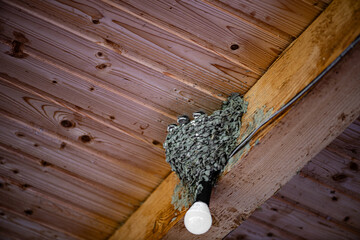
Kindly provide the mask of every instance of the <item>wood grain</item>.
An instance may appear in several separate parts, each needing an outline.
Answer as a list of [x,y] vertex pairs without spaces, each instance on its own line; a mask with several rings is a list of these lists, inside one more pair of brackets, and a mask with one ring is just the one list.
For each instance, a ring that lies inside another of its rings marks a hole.
[[[154,112],[149,112],[135,106],[126,105],[126,102],[117,102],[123,106],[128,106],[133,108],[124,107],[125,109],[113,106],[115,102],[111,101],[111,105],[104,102],[97,98],[93,98],[88,94],[79,94],[79,89],[74,89],[72,84],[82,82],[63,82],[58,79],[65,79],[63,75],[55,75],[54,78],[45,78],[38,74],[30,70],[24,69],[16,65],[7,65],[11,68],[6,68],[6,72],[1,73],[2,79],[16,85],[18,88],[22,89],[56,104],[64,107],[83,116],[91,119],[99,124],[104,125],[121,135],[125,134],[127,138],[132,138],[135,142],[139,141],[148,144],[147,148],[152,147],[154,151],[163,152],[161,144],[159,144],[165,133],[160,126],[166,122],[160,117],[154,116]],[[34,80],[38,88],[35,88],[27,83],[33,83]],[[47,89],[54,89],[50,92],[56,96],[49,94]],[[76,98],[78,105],[72,103]],[[80,85],[82,90],[88,87]],[[42,64],[35,60],[35,65]],[[70,75],[67,79],[75,79]],[[20,77],[22,81],[12,76]],[[95,104],[92,109],[89,104]],[[7,62],[4,59],[4,67]],[[13,73],[13,76],[8,75]],[[90,84],[89,88],[92,89]],[[40,88],[44,90],[37,89]]]
[[[360,115],[360,97],[357,93],[359,89],[359,76],[357,63],[360,56],[359,44],[351,53],[326,76],[306,97],[290,110],[276,126],[266,134],[264,138],[226,175],[221,178],[214,192],[210,207],[214,217],[219,224],[218,226],[213,225],[209,232],[196,239],[204,239],[210,236],[214,238],[222,238],[230,231],[243,221],[266,200],[270,197],[314,156],[335,138],[353,121]],[[186,232],[182,223],[178,222],[167,234],[165,239],[195,239],[191,234]],[[334,237],[346,232],[351,239],[356,239],[353,232],[340,229],[340,233],[333,230]],[[346,118],[341,118],[341,114],[345,114]],[[314,135],[314,128],[318,129]],[[337,73],[341,73],[340,77]]]
[[[124,197],[124,200],[130,197],[137,201],[142,201],[148,194],[151,189],[148,178],[140,183],[133,182],[133,180],[137,181],[145,176],[137,174],[137,178],[132,178],[131,182],[125,178],[124,174],[120,174],[122,169],[118,166],[103,161],[99,158],[91,154],[84,151],[79,151],[75,144],[64,138],[63,139],[55,138],[53,134],[33,125],[27,124],[14,117],[6,113],[6,115],[2,114],[0,116],[2,136],[1,137],[1,142],[19,149],[23,149],[25,153],[29,154],[41,159],[46,159],[47,162],[76,173],[82,177],[91,179],[123,193],[119,197],[120,199]],[[128,176],[135,174],[131,172],[127,172]],[[64,141],[66,146],[62,147]],[[119,214],[115,212],[112,214],[116,215]]]
[[40,224],[36,220],[32,219],[24,214],[20,214],[16,212],[6,208],[0,206],[0,236],[4,239],[18,240],[25,239],[41,239],[43,240],[48,239],[71,240],[78,240],[83,238],[70,235],[58,230],[50,228],[48,226]]
[[[93,1],[82,2],[74,8],[71,2],[53,3],[36,1],[7,1],[5,2],[61,28],[66,30],[68,35],[81,37],[87,41],[97,49],[107,49],[105,57],[114,56],[118,59],[146,68],[150,68],[152,72],[161,72],[156,74],[161,79],[167,79],[172,83],[175,79],[191,88],[219,99],[225,99],[224,94],[229,92],[235,85],[238,90],[243,92],[254,83],[259,75],[250,73],[225,60],[184,41],[160,29],[155,27],[144,27],[146,23],[130,15],[118,10],[106,4]],[[86,7],[97,9],[102,8],[104,17],[97,24],[93,24],[86,13]],[[121,71],[117,71],[118,75],[122,74],[126,78],[132,78]],[[116,61],[111,61],[112,68],[116,70]],[[99,63],[104,63],[104,59],[96,59]],[[97,53],[91,50],[92,58]],[[165,40],[155,36],[165,36]],[[146,98],[150,101],[156,101],[156,99]],[[217,83],[215,87],[208,83]],[[151,33],[150,39],[147,30]],[[140,34],[137,29],[142,29]],[[137,97],[143,97],[139,93]],[[197,60],[193,60],[195,55]]]
[[[209,113],[220,105],[220,101],[195,91],[188,87],[141,65],[136,63],[93,43],[85,41],[78,37],[74,36],[59,28],[53,27],[46,27],[46,22],[37,19],[28,15],[21,14],[10,7],[3,9],[9,13],[6,20],[8,24],[4,29],[3,34],[6,34],[4,41],[12,41],[14,32],[23,32],[31,43],[29,47],[25,47],[24,51],[30,50],[29,54],[38,60],[32,62],[28,67],[43,77],[49,78],[48,82],[57,81],[59,85],[51,84],[45,89],[60,87],[66,82],[66,87],[77,87],[82,95],[94,97],[97,101],[86,100],[87,104],[77,104],[85,109],[91,104],[93,110],[107,118],[114,116],[117,122],[129,123],[131,116],[137,116],[138,121],[134,120],[128,125],[133,127],[136,132],[155,132],[159,137],[155,140],[162,141],[165,135],[164,130],[168,124],[175,120],[178,115],[202,109]],[[9,60],[19,65],[27,66],[16,58]],[[52,74],[47,71],[38,67],[45,64],[50,69]],[[150,123],[151,123],[146,131],[138,128]],[[26,25],[22,24],[24,16],[30,24]],[[97,102],[102,103],[106,102],[105,106],[97,107]],[[96,56],[99,52],[103,54],[101,58]],[[108,105],[113,107],[104,112]],[[4,52],[10,50],[4,46]],[[139,104],[133,104],[134,98]],[[71,61],[72,65],[63,64]],[[96,66],[104,66],[98,70]],[[140,103],[138,98],[144,98]],[[125,113],[131,113],[124,118]],[[74,46],[69,50],[67,46]],[[66,97],[73,102],[73,98]],[[31,59],[20,59],[26,61]],[[159,129],[155,128],[160,124]],[[141,118],[144,122],[139,122]],[[120,110],[124,113],[119,114]]]
[[[360,113],[356,104],[360,102],[356,90],[359,86],[355,77],[358,76],[355,64],[357,61],[359,50],[358,50],[334,70],[332,72],[331,77],[327,77],[302,103],[293,108],[280,123],[271,125],[273,129],[264,132],[265,139],[246,156],[226,175],[220,180],[219,185],[214,191],[211,209],[218,226],[214,226],[201,238],[221,238],[245,219],[263,202],[273,194],[280,186],[286,182],[308,161],[345,129],[350,122],[355,120]],[[357,36],[360,31],[359,27],[359,19],[356,14],[359,8],[358,2],[352,2],[334,1],[324,12],[273,65],[268,71],[245,96],[249,103],[249,109],[243,120],[245,126],[252,121],[252,117],[255,111],[265,105],[268,109],[272,108],[276,110],[291,98],[314,78],[342,52]],[[193,237],[185,231],[182,223],[178,222],[167,234],[165,239],[192,239]],[[335,71],[343,71],[341,83]],[[130,218],[124,226],[136,222],[136,218]],[[313,137],[314,126],[322,126],[317,128],[317,135]],[[326,36],[334,36],[333,41],[327,41]],[[261,172],[270,173],[272,170],[276,175],[265,175]],[[234,207],[237,211],[230,212],[229,207]],[[121,233],[121,227],[114,236]],[[337,118],[343,113],[344,118]],[[241,155],[234,158],[240,159]],[[174,185],[168,188],[173,189]],[[279,173],[284,173],[281,177]]]
[[71,235],[71,232],[77,232],[79,237],[86,239],[94,239],[103,238],[107,236],[106,232],[99,229],[95,229],[91,227],[91,224],[83,222],[84,218],[80,213],[66,207],[66,205],[60,205],[59,202],[54,203],[54,202],[44,198],[41,195],[29,188],[25,192],[21,187],[20,183],[7,179],[2,178],[2,183],[7,187],[4,189],[0,189],[2,197],[0,201],[1,205],[18,213],[26,215],[35,220],[49,225],[56,226],[55,229],[64,229],[67,234]]
[[346,159],[354,162],[357,163],[360,161],[360,145],[359,141],[360,137],[359,138],[360,126],[360,120],[358,119],[347,129],[331,144],[327,147],[328,150]]
[[[358,13],[360,6],[358,1],[334,1],[329,6],[281,56],[262,77],[254,87],[246,94],[245,98],[249,103],[247,111],[243,117],[243,122],[252,122],[257,111],[265,106],[265,111],[275,112],[292,98],[298,90],[302,89],[307,85],[344,51],[346,47],[350,45],[360,33],[360,19]],[[240,132],[246,132],[247,124],[243,124]],[[332,41],[328,40],[329,36],[332,36]],[[284,91],[289,94],[281,95]],[[278,79],[278,81],[271,81],[271,79]],[[277,99],[275,105],[273,100]]]
[[[33,0],[0,0],[0,158],[1,191],[5,191],[0,200],[0,229],[8,229],[0,233],[0,238],[19,239],[104,239],[135,210],[141,206],[131,219],[123,226],[125,239],[131,238],[131,234],[138,234],[134,238],[160,238],[182,218],[184,212],[174,212],[170,200],[173,187],[177,181],[172,173],[151,196],[150,194],[168,174],[169,166],[165,163],[161,144],[165,137],[167,124],[174,122],[178,115],[203,110],[209,113],[218,108],[227,95],[233,92],[246,93],[292,40],[294,32],[301,32],[330,1],[303,0],[298,2],[274,0],[262,4],[267,8],[261,9],[260,2],[254,0],[248,3],[249,8],[240,13],[237,2],[199,0],[195,1],[109,1],[59,0],[55,1]],[[295,234],[256,218],[258,232],[251,235],[259,239],[270,231],[284,239],[300,239]],[[289,91],[289,96],[297,92],[300,85],[294,83],[294,88],[282,88],[279,92]],[[336,190],[341,202],[344,196],[355,202],[349,195]],[[351,150],[341,153],[353,157],[355,146],[351,146]],[[215,215],[218,228],[222,224]],[[308,177],[316,185],[318,180]],[[255,7],[256,13],[247,11]],[[349,221],[350,228],[357,225]],[[263,91],[257,97],[268,94]],[[337,214],[338,223],[342,215]],[[140,223],[145,227],[139,230]]]
[[[131,214],[133,206],[136,202],[129,199],[126,201],[118,197],[122,194],[115,191],[109,191],[106,187],[81,178],[44,160],[33,157],[7,146],[0,144],[0,154],[2,164],[0,170],[2,176],[21,182],[25,191],[29,187],[35,186],[40,191],[53,198],[66,202],[75,209],[82,209],[89,217],[94,219],[93,225],[108,232],[113,228],[117,226],[116,221],[123,221],[127,215]],[[112,212],[123,214],[123,219],[114,216],[118,216]],[[109,217],[116,220],[110,220]],[[18,172],[15,175],[14,171]]]
[[[9,118],[14,118],[15,121],[19,121],[21,124],[28,125],[34,128],[39,128],[40,130],[54,139],[64,142],[65,146],[61,146],[61,149],[66,149],[66,143],[70,143],[75,147],[97,158],[103,159],[114,166],[115,168],[122,169],[125,178],[128,174],[133,174],[136,172],[146,179],[151,183],[151,181],[158,181],[156,176],[153,175],[153,173],[148,173],[144,171],[140,168],[132,165],[127,162],[120,161],[120,159],[115,158],[106,154],[95,149],[89,148],[88,145],[91,144],[92,140],[90,136],[83,139],[83,135],[81,135],[74,140],[65,136],[58,134],[51,129],[38,127],[39,125],[31,121],[23,121],[22,118],[3,109],[1,110],[2,114]],[[37,109],[41,109],[46,115],[46,111],[47,104],[44,104],[44,101],[31,95],[25,96],[23,102],[34,107],[30,108],[33,111]],[[2,77],[2,85],[4,89],[10,90],[14,87],[11,82],[7,81]],[[49,116],[56,116],[56,107],[55,109],[55,115],[51,111]],[[60,112],[68,112],[64,109],[60,108]],[[50,107],[55,106],[50,104],[49,109],[54,110]],[[156,173],[161,173],[158,168]],[[37,102],[40,106],[36,106]],[[21,90],[19,94],[23,93]],[[32,99],[35,102],[31,102]],[[167,167],[164,163],[163,165]],[[166,173],[168,171],[165,169]],[[11,79],[15,81],[15,79]]]
[[[329,181],[318,181],[327,178],[329,172],[321,170],[324,168],[332,171],[341,172],[350,168],[346,157],[339,157],[335,158],[329,154],[328,146],[335,147],[340,150],[339,140],[348,135],[353,139],[352,143],[355,144],[360,133],[353,130],[357,128],[359,119],[357,119],[341,134],[329,145],[316,156],[276,194],[262,206],[248,219],[223,240],[252,237],[252,232],[255,231],[262,234],[262,238],[269,234],[273,238],[280,238],[285,237],[290,240],[292,237],[285,234],[288,229],[293,233],[303,236],[307,239],[319,238],[320,233],[322,238],[326,238],[327,234],[322,233],[323,227],[318,231],[317,226],[320,222],[324,226],[331,226],[335,232],[345,231],[360,236],[359,218],[358,220],[360,199],[354,198],[356,192],[348,193],[344,187],[338,185],[337,182],[347,182],[348,188],[356,189],[358,183],[349,181],[348,177],[331,179],[334,184]],[[264,233],[266,225],[275,226],[283,230],[277,232],[272,229]],[[296,214],[291,213],[293,209],[303,215],[306,220],[304,225],[304,220],[295,218]],[[281,219],[283,218],[288,219],[286,225],[277,223],[275,219]],[[306,172],[311,169],[312,174],[311,178]],[[352,165],[352,173],[356,172],[354,165]],[[259,222],[258,211],[259,213],[262,220]],[[276,206],[279,202],[280,209]],[[351,174],[350,179],[355,176]],[[322,159],[326,161],[318,161]],[[275,201],[275,205],[271,204]]]
[[[287,230],[291,232],[298,232],[303,238],[308,239],[358,239],[358,234],[347,231],[338,227],[332,222],[314,215],[305,212],[298,208],[294,207],[279,200],[272,198],[265,203],[261,206],[261,208],[254,212],[253,216],[259,219],[263,219],[265,221]],[[272,210],[276,209],[277,211]]]
[[[198,45],[215,53],[253,72],[261,75],[278,55],[290,43],[258,29],[254,28],[246,22],[241,21],[237,18],[225,14],[221,11],[199,1],[148,1],[145,3],[142,1],[127,1],[105,0],[104,2],[108,3],[117,8],[163,29],[186,40]],[[234,50],[230,49],[232,44],[236,44],[240,47]]]
[[[0,106],[3,110],[11,112],[14,107],[17,109],[13,113],[20,118],[26,119],[30,122],[39,122],[38,119],[42,119],[41,126],[46,129],[56,129],[56,133],[74,141],[81,143],[84,148],[89,148],[99,153],[98,149],[102,149],[101,154],[106,158],[117,159],[113,161],[122,166],[125,171],[133,171],[140,170],[144,165],[148,167],[148,175],[157,174],[162,177],[168,174],[169,168],[161,154],[149,148],[144,144],[137,142],[123,134],[116,135],[109,129],[105,129],[99,124],[91,120],[80,115],[37,96],[24,91],[2,81],[0,76],[0,97],[1,101]],[[89,139],[83,139],[84,136],[89,136]]]
[[121,227],[121,231],[116,231],[114,235],[111,236],[110,240],[119,239],[159,239],[180,219],[184,216],[185,212],[174,211],[173,206],[171,203],[171,198],[173,194],[173,188],[179,181],[178,177],[173,173],[171,173],[150,196],[138,210],[132,214],[130,219]]
[[236,229],[227,235],[223,240],[230,240],[247,239],[245,238],[253,239],[257,239],[261,240],[269,237],[273,239],[304,240],[302,237],[297,235],[296,232],[290,232],[285,229],[280,228],[275,225],[268,222],[264,222],[264,221],[254,217],[255,216],[251,216],[251,217],[242,223],[241,226]]
[[286,0],[274,0],[264,1],[256,0],[252,1],[240,0],[204,0],[204,1],[227,11],[251,23],[283,38],[288,39],[289,37],[298,37],[304,30],[327,6],[329,2],[323,1],[308,1]]
[[344,158],[337,155],[326,149],[324,150],[311,161],[301,172],[304,176],[312,178],[326,184],[334,189],[342,192],[348,196],[357,200],[360,201],[360,177],[356,169],[360,162]]
[[[327,218],[335,224],[340,225],[347,225],[351,226],[355,229],[360,229],[359,215],[360,202],[332,189],[301,176],[297,175],[289,181],[279,192],[279,195],[298,203],[320,216]],[[346,221],[343,221],[346,217],[350,219]],[[318,204],[320,202],[323,204]]]

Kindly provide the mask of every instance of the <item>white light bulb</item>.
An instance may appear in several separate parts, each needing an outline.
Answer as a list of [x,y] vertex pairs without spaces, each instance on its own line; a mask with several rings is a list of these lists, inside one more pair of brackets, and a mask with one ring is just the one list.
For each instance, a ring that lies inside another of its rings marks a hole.
[[185,216],[184,223],[185,221],[185,226],[190,233],[198,235],[202,234],[208,231],[210,228],[212,224],[212,220],[209,208],[207,204],[199,201],[200,202],[195,202],[187,212]]

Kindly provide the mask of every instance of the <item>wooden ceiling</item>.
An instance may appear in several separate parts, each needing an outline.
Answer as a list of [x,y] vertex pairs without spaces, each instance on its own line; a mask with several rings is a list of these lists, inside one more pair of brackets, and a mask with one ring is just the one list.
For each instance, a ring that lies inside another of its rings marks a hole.
[[326,7],[330,1],[295,0],[247,1],[243,0],[161,1],[143,1],[139,0],[123,1],[82,1],[0,0],[0,100],[1,211],[1,230],[6,238],[67,239],[106,239],[133,213],[170,172],[162,147],[167,125],[176,121],[177,116],[203,110],[209,114],[220,107],[222,101],[232,92],[246,93],[285,49]]
[[299,240],[306,239],[359,239],[360,235],[360,177],[359,173],[360,157],[360,119],[357,119],[338,137],[315,157],[275,195],[255,211],[253,215],[227,236],[224,240],[247,239],[295,239]]

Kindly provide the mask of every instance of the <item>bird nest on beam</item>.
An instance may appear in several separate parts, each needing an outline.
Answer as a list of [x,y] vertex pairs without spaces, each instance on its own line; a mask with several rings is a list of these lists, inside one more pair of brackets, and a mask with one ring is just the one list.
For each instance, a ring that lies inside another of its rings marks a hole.
[[240,133],[242,115],[246,112],[247,104],[239,94],[232,94],[227,101],[223,102],[222,109],[214,111],[212,115],[208,116],[202,112],[197,112],[193,114],[194,120],[190,121],[187,116],[180,116],[178,120],[180,125],[171,124],[168,128],[168,134],[164,143],[164,147],[166,151],[166,161],[170,164],[172,169],[178,176],[180,180],[180,184],[175,189],[172,202],[175,208],[180,210],[184,207],[187,207],[194,202],[196,197],[203,189],[204,182],[210,182],[214,185],[219,174],[223,170],[227,163],[228,157],[237,144],[237,140]]

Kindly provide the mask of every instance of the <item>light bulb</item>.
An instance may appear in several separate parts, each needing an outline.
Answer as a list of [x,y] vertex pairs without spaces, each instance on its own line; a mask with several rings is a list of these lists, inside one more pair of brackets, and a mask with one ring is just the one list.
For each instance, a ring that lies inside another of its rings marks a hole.
[[212,224],[212,219],[208,205],[204,202],[198,201],[199,202],[195,202],[187,212],[185,216],[184,223],[185,221],[185,226],[190,233],[198,235],[205,233],[209,230]]

